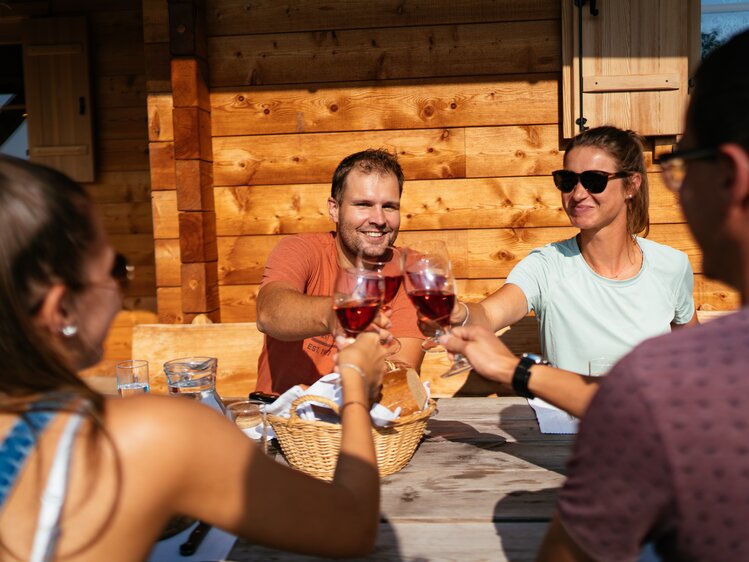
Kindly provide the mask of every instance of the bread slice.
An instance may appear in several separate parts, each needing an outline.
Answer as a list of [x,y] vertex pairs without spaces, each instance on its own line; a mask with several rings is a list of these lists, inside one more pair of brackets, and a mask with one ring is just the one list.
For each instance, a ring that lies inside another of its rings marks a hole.
[[417,373],[411,368],[405,365],[394,365],[383,377],[381,392],[378,402],[393,411],[398,407],[402,408],[399,416],[404,417],[423,409],[426,398],[426,393]]

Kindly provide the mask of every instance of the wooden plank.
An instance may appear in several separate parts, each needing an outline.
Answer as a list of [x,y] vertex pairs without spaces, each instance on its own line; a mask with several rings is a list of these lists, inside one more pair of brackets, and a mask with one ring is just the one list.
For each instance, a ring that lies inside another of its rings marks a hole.
[[165,190],[152,192],[152,207],[154,238],[159,239],[175,239],[179,238],[179,228],[177,202],[176,190]]
[[158,287],[156,291],[158,307],[157,308],[159,322],[174,324],[182,323],[184,319],[182,311],[181,294],[181,287]]
[[[573,236],[578,230],[571,227],[544,227],[538,228],[458,230],[442,231],[406,231],[399,236],[398,243],[406,246],[421,239],[439,238],[446,241],[456,277],[473,279],[504,278],[514,266],[534,248]],[[219,279],[222,284],[245,284],[260,283],[263,267],[268,255],[281,236],[280,235],[220,237],[218,241],[219,262],[221,266]],[[653,225],[649,239],[666,244],[685,252],[689,256],[694,272],[702,273],[701,254],[685,224]]]
[[148,128],[148,137],[150,141],[174,141],[173,118],[172,114],[173,108],[173,103],[171,93],[152,93],[148,95],[147,106]]
[[172,114],[174,137],[174,144],[175,160],[192,159],[202,159],[206,161],[212,161],[210,113],[196,107],[174,107]]
[[171,91],[170,63],[171,57],[168,42],[162,43],[148,43],[144,45],[145,56],[144,65],[144,71],[146,79],[146,85],[148,93],[167,92]]
[[209,356],[218,358],[217,379],[217,392],[223,396],[244,396],[255,387],[257,359],[262,348],[263,336],[257,329],[254,323],[225,323],[221,324],[201,324],[180,325],[158,324],[141,324],[133,327],[132,357],[148,360],[151,373],[151,393],[165,394],[167,390],[166,380],[163,371],[163,363],[174,358],[190,356]]
[[211,262],[217,260],[216,226],[215,212],[209,211],[192,211],[184,212],[180,211],[178,216],[179,226],[180,254],[182,263]]
[[125,107],[99,108],[97,112],[97,127],[99,139],[126,139],[131,138],[142,139],[146,137],[147,131],[147,114],[145,105],[138,107]]
[[176,179],[178,187],[176,191],[178,210],[183,211],[214,211],[214,205],[212,170],[211,163],[200,160],[176,160],[175,165]]
[[95,96],[97,108],[116,107],[142,107],[146,101],[145,75],[141,74],[131,74],[127,75],[105,76],[97,77],[94,85],[96,88]]
[[741,300],[739,292],[735,289],[715,280],[710,279],[703,275],[695,275],[695,304],[699,311],[718,311],[737,310],[741,305]]
[[561,69],[559,46],[560,32],[558,20],[507,22],[399,28],[357,29],[341,29],[311,33],[287,33],[214,37],[209,39],[211,83],[212,87],[251,85],[268,85],[391,79],[436,78],[462,76],[555,72]]
[[269,87],[213,92],[211,98],[213,135],[217,136],[365,130],[556,123],[558,119],[557,98],[559,85],[557,75],[523,75],[489,78],[483,77],[455,79],[434,83],[430,80],[391,82],[376,82],[295,86],[281,90]]
[[168,14],[168,7],[167,0],[142,0],[143,20],[143,39],[144,43],[151,43],[168,42],[169,37]]
[[[381,522],[374,551],[370,555],[355,559],[362,562],[401,562],[405,560],[440,562],[453,562],[457,560],[480,560],[486,562],[533,562],[548,527],[548,522],[495,523],[466,523],[458,522],[436,523],[411,523],[401,522],[396,525]],[[255,545],[239,539],[229,554],[228,559],[246,562],[301,562],[321,562],[326,559],[296,554]]]
[[136,9],[115,10],[110,8],[104,11],[97,11],[87,7],[83,8],[89,19],[89,28],[91,35],[91,44],[92,62],[97,78],[103,76],[143,75],[145,70],[143,52],[143,34],[142,13],[140,7]]
[[470,4],[458,3],[448,0],[410,0],[407,4],[397,0],[381,0],[376,3],[365,0],[352,0],[323,4],[316,0],[306,0],[250,3],[244,0],[221,0],[209,4],[206,17],[209,36],[226,35],[257,34],[356,28],[412,26],[507,21],[559,19],[559,3],[552,0],[528,0],[521,3],[511,0],[472,0]]
[[205,9],[205,2],[201,0],[182,0],[178,2],[168,2],[169,28],[169,38],[170,52],[175,56],[181,56],[206,58]]
[[144,138],[140,139],[99,139],[96,144],[97,154],[98,170],[106,172],[115,171],[149,170],[149,149],[147,140]]
[[[431,180],[406,181],[401,202],[401,231],[476,228],[556,226],[569,226],[569,221],[562,207],[560,193],[553,184],[550,176]],[[330,188],[329,184],[300,184],[296,185],[221,187],[214,190],[216,206],[218,235],[225,236],[247,234],[284,234],[333,230],[334,226],[328,215],[327,204]],[[667,223],[684,222],[674,194],[664,186],[660,174],[650,174],[650,213],[652,223]]]
[[150,173],[146,170],[138,170],[136,171],[104,172],[97,174],[97,181],[93,183],[86,183],[85,188],[95,203],[139,202],[150,201]]
[[559,131],[556,125],[533,126],[481,127],[465,129],[466,147],[466,177],[517,176],[546,175],[557,169],[562,168],[563,153],[560,146]]
[[120,203],[109,203],[97,205],[97,210],[107,233],[112,234],[147,234],[152,233],[153,229],[152,224],[151,204],[147,202],[124,202]]
[[649,91],[678,90],[681,86],[681,76],[676,73],[663,73],[658,74],[618,75],[591,75],[583,76],[583,91],[587,93],[595,93],[630,91]]
[[414,130],[373,131],[368,132],[273,135],[253,137],[214,137],[213,142],[214,166],[214,184],[224,186],[258,184],[328,182],[338,164],[347,154],[373,147],[384,148],[397,153],[407,179],[465,177],[464,129],[422,129]]
[[219,285],[219,296],[222,319],[223,322],[255,322],[256,318],[256,298],[259,285],[255,284],[251,285]]
[[171,62],[171,74],[173,97],[175,107],[197,107],[210,112],[211,108],[207,80],[208,70],[205,61],[194,58],[173,58]]
[[185,315],[189,313],[195,314],[216,312],[219,308],[219,303],[216,262],[199,262],[195,263],[182,263],[181,267],[182,289],[182,310]]
[[179,239],[156,239],[154,242],[154,248],[156,268],[156,283],[159,288],[164,287],[181,287],[181,271],[180,250]]
[[150,234],[110,234],[108,238],[113,247],[127,256],[130,262],[137,268],[143,266],[153,266],[154,262],[154,248],[152,235]]
[[152,142],[148,144],[151,174],[151,188],[153,191],[162,190],[175,190],[177,186],[176,182],[174,146],[174,142]]

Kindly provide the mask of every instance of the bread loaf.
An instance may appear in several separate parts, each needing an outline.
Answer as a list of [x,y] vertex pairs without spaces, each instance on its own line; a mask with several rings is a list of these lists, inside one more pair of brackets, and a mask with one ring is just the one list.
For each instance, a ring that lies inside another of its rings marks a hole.
[[417,374],[414,370],[404,365],[399,365],[385,373],[382,383],[381,394],[378,401],[383,405],[391,410],[395,410],[399,406],[401,409],[400,416],[404,417],[421,410],[423,406],[423,398],[421,405],[411,388],[423,390]]

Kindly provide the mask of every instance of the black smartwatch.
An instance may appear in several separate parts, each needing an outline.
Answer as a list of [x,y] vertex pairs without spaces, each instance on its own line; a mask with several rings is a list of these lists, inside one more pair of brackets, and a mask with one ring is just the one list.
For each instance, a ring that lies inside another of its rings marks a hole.
[[528,382],[531,374],[530,370],[533,365],[549,364],[538,355],[530,353],[524,353],[515,369],[512,380],[512,387],[515,393],[519,396],[527,398],[535,398],[535,395],[528,389]]

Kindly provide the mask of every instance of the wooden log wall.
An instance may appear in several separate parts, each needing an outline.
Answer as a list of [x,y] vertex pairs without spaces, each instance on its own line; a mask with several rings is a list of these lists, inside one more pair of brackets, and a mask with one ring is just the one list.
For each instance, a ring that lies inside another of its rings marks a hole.
[[[400,244],[423,238],[443,238],[449,246],[463,299],[478,300],[498,288],[513,266],[535,247],[573,235],[549,173],[561,166],[564,147],[560,131],[561,29],[559,0],[479,0],[463,3],[446,0],[355,0],[327,4],[312,0],[208,0],[206,9],[213,159],[213,179],[218,245],[218,274],[221,318],[223,322],[255,321],[255,295],[267,256],[282,235],[331,229],[326,202],[332,170],[345,155],[370,147],[384,147],[397,152],[405,173]],[[179,236],[175,184],[171,94],[168,89],[166,0],[144,3],[146,50],[150,61],[148,110],[159,314],[163,322],[181,321]],[[738,306],[737,294],[702,276],[701,258],[672,194],[665,189],[652,162],[653,150],[666,150],[663,140],[653,139],[649,148],[651,188],[651,238],[687,252],[695,272],[695,300],[701,310],[726,310]]]
[[124,309],[156,311],[154,247],[150,191],[145,76],[145,60],[143,50],[143,15],[140,0],[121,0],[117,2],[102,2],[94,0],[54,0],[49,2],[35,2],[37,10],[34,17],[51,17],[81,15],[87,16],[91,62],[91,79],[93,94],[95,156],[95,182],[84,184],[93,198],[111,242],[116,250],[124,254],[135,267],[135,275],[124,293]]

